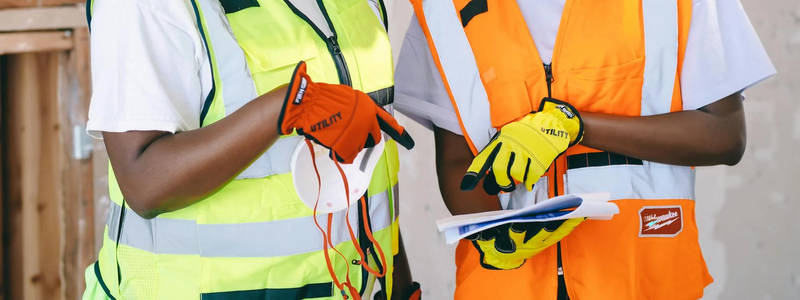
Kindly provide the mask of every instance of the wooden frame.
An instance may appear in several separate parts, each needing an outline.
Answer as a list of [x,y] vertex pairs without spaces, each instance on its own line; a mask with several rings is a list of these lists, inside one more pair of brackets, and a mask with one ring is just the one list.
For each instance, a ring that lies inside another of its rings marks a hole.
[[51,51],[62,51],[74,49],[75,45],[72,36],[72,31],[49,31],[45,32],[22,32],[0,33],[0,55],[7,54],[25,53]]
[[59,6],[67,4],[85,3],[85,0],[0,0],[0,9],[19,7],[31,7],[54,6]]
[[[0,187],[0,222],[3,226],[0,271],[0,299],[80,299],[85,286],[83,272],[96,258],[99,240],[105,215],[103,210],[96,210],[95,199],[106,199],[107,189],[94,179],[96,165],[106,166],[105,156],[75,157],[76,143],[86,143],[80,135],[86,123],[91,86],[89,60],[89,35],[85,20],[85,11],[82,5],[5,9],[1,8],[65,4],[83,2],[72,0],[0,0],[0,62],[0,82],[7,82],[0,86],[0,128],[3,138],[0,143],[2,189]],[[105,173],[98,174],[98,182],[105,182]]]
[[40,30],[54,30],[86,27],[86,19],[85,8],[82,6],[63,6],[61,7],[21,8],[0,10],[0,31],[17,31]]

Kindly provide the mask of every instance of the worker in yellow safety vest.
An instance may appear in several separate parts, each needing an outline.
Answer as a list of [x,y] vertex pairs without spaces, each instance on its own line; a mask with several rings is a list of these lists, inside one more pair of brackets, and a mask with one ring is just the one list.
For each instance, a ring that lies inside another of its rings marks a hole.
[[[383,286],[378,296],[387,299],[420,299],[419,285],[412,282],[398,230],[398,144],[410,149],[415,143],[392,116],[393,88],[392,54],[386,31],[386,12],[382,1],[360,0],[194,0],[172,1],[144,0],[89,0],[86,7],[91,31],[93,90],[87,132],[104,140],[109,158],[109,211],[98,261],[87,268],[85,300],[114,299],[358,299],[371,297],[376,280]],[[375,167],[354,198],[342,193],[343,209],[324,213],[318,199],[327,197],[325,183],[332,177],[339,178],[347,191],[352,167],[364,163]],[[297,177],[295,170],[303,152],[312,156],[316,176]],[[315,162],[332,162],[342,173],[321,174]],[[317,203],[297,195],[299,189],[316,188]],[[374,157],[364,153],[380,145],[384,150]],[[314,155],[321,146],[325,155]]]
[[610,221],[574,219],[555,222],[515,224],[484,231],[461,241],[456,251],[456,299],[597,300],[634,300],[699,299],[711,279],[699,247],[694,201],[695,167],[738,163],[746,146],[742,91],[776,72],[738,0],[623,0],[593,1],[569,0],[513,1],[461,0],[411,0],[415,12],[398,59],[396,109],[434,130],[439,185],[445,202],[453,214],[519,208],[563,194],[608,193],[620,212]]

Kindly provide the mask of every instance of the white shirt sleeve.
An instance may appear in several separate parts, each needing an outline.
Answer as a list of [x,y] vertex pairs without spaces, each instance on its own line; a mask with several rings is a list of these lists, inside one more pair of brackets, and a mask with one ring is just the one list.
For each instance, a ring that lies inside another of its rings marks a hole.
[[93,92],[88,116],[87,133],[100,139],[102,131],[115,132],[155,130],[173,132],[199,128],[199,115],[207,92],[202,89],[200,72],[205,56],[203,45],[193,17],[181,1],[169,1],[170,5],[162,4],[156,0],[128,1],[96,1],[91,27],[91,60],[93,84]]
[[454,107],[446,90],[443,81],[435,64],[426,38],[416,17],[412,16],[398,59],[395,75],[395,97],[394,108],[405,115],[429,129],[435,126],[449,131],[459,135],[463,135]]
[[[747,88],[777,73],[739,1],[739,0],[695,0],[686,51],[680,82],[682,90],[683,106],[684,110],[694,110],[715,102],[729,95]],[[426,38],[417,20],[413,15],[398,60],[395,77],[396,92],[395,101],[396,109],[427,128],[438,127],[463,136],[454,109],[432,57]]]
[[693,4],[692,17],[683,67],[680,80],[682,92],[684,110],[694,110],[708,105],[736,92],[741,91],[775,74],[776,71],[743,8],[739,0],[698,0]]

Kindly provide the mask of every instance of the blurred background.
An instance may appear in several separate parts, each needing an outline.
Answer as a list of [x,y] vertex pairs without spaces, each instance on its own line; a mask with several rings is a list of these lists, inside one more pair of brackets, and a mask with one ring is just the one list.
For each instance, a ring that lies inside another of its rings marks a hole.
[[[108,204],[106,172],[107,160],[102,143],[90,139],[84,132],[90,93],[89,47],[83,0],[0,0],[0,179],[0,228],[0,299],[79,299],[84,287],[82,270],[97,259]],[[777,75],[747,91],[745,104],[748,130],[748,145],[744,160],[735,167],[700,168],[697,177],[697,218],[704,254],[715,282],[707,288],[704,299],[781,300],[800,299],[800,138],[800,0],[741,0],[744,7],[778,71]],[[425,300],[451,299],[454,288],[454,248],[446,245],[435,227],[435,220],[449,215],[440,197],[436,179],[432,133],[400,115],[399,120],[407,127],[418,143],[413,152],[401,151],[402,229],[415,280],[422,284]],[[407,0],[386,0],[390,19],[390,36],[397,57],[412,11]]]

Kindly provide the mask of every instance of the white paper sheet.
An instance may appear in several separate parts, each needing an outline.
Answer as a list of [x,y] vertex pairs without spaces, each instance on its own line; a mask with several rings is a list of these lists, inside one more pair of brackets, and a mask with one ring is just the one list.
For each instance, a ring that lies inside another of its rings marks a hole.
[[583,217],[599,220],[608,220],[620,212],[616,204],[608,202],[610,194],[598,194],[565,195],[549,199],[521,209],[496,211],[454,216],[438,220],[437,225],[440,232],[445,232],[446,244],[452,244],[465,237],[483,230],[510,223],[529,222],[542,222]]

